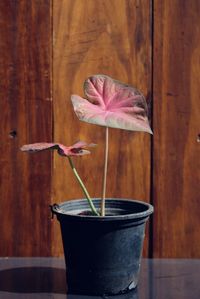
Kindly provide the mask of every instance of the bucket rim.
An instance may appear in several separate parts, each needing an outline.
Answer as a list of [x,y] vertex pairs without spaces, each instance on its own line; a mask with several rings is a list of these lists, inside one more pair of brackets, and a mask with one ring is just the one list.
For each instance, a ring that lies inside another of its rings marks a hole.
[[[131,220],[129,219],[141,220],[149,217],[154,211],[154,207],[149,203],[144,201],[136,200],[128,198],[106,198],[105,203],[105,208],[116,211],[126,211],[126,214],[107,215],[103,216],[89,215],[80,215],[79,213],[86,210],[90,209],[87,199],[73,199],[69,200],[56,204],[50,205],[52,213],[58,216],[65,216],[71,218],[85,220],[98,221],[102,221]],[[93,204],[96,206],[97,210],[100,206],[101,198],[92,198]],[[137,207],[141,209],[141,211],[137,212],[132,211]],[[130,214],[129,212],[130,209]]]

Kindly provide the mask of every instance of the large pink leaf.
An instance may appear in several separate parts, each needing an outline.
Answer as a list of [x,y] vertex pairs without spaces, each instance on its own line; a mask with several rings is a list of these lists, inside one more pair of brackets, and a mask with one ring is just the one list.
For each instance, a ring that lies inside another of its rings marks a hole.
[[95,144],[87,144],[86,142],[80,141],[73,145],[68,147],[58,143],[37,143],[25,145],[21,147],[21,150],[27,152],[37,152],[47,150],[57,150],[58,152],[61,156],[81,156],[86,154],[90,154],[90,151],[86,150],[85,149],[85,148],[95,146]]
[[104,75],[94,75],[87,79],[84,84],[84,90],[87,100],[77,95],[73,95],[71,97],[75,113],[80,120],[90,123],[109,127],[135,131],[144,131],[150,133],[152,133],[150,126],[149,126],[147,106],[146,101],[143,95],[133,87],[122,83]]

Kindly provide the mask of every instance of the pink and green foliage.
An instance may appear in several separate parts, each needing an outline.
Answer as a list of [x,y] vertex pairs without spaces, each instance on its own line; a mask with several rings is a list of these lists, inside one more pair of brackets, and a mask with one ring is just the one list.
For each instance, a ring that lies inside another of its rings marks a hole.
[[[87,79],[84,84],[84,90],[86,99],[76,95],[72,95],[71,100],[76,114],[80,120],[90,123],[106,127],[105,132],[105,151],[104,168],[102,194],[101,212],[101,216],[105,216],[105,202],[106,184],[107,172],[109,139],[108,130],[109,127],[135,131],[142,131],[152,134],[148,119],[148,111],[146,101],[143,95],[137,90],[135,88],[115,80],[105,75],[94,75]],[[100,214],[96,209],[86,188],[77,172],[72,160],[71,156],[82,156],[91,153],[85,148],[95,146],[95,144],[88,144],[82,141],[80,141],[68,147],[58,143],[37,143],[25,145],[21,147],[21,150],[27,152],[38,152],[46,150],[57,150],[59,155],[67,157],[70,165],[78,181],[94,215],[98,216]]]
[[84,90],[86,99],[76,95],[72,95],[71,99],[73,104],[75,113],[80,120],[90,123],[103,126],[128,130],[135,131],[142,131],[152,133],[148,120],[148,111],[146,101],[143,95],[139,91],[132,87],[115,80],[105,75],[94,75],[87,79],[84,84]]

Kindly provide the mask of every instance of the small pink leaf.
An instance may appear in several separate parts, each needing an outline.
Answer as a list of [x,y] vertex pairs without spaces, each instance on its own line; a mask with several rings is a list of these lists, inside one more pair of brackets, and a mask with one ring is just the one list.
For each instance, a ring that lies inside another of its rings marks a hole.
[[90,154],[90,151],[86,150],[85,149],[85,148],[94,146],[94,144],[87,144],[86,142],[80,141],[71,146],[67,147],[61,144],[57,143],[37,143],[25,145],[21,147],[22,152],[23,151],[32,153],[47,150],[57,150],[59,155],[64,156],[81,156],[86,154]]
[[144,131],[152,134],[148,119],[148,111],[146,101],[143,95],[133,87],[122,83],[104,75],[94,75],[87,79],[84,84],[84,89],[87,100],[77,95],[72,95],[71,99],[73,104],[74,110],[78,118],[83,121],[103,126],[135,131]]

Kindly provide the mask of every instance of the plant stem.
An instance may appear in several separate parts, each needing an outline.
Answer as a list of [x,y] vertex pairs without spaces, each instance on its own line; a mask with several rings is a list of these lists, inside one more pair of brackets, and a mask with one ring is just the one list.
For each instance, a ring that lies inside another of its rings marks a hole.
[[105,150],[104,167],[103,184],[102,194],[101,207],[101,216],[105,216],[105,199],[106,189],[107,175],[108,159],[108,155],[109,139],[109,134],[108,127],[106,127],[105,136]]
[[88,192],[79,175],[76,169],[70,156],[68,156],[68,159],[71,167],[81,187],[81,188],[87,199],[91,209],[93,213],[97,216],[99,216],[99,214],[96,209],[92,201]]

